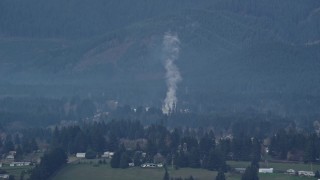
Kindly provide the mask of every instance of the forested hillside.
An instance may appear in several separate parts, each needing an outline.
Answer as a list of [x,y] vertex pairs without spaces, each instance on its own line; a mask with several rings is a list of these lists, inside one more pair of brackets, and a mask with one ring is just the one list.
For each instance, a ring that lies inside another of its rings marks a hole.
[[[134,2],[127,0],[120,1],[110,0],[2,0],[0,4],[0,92],[4,95],[42,95],[59,96],[80,94],[103,95],[131,104],[141,103],[145,105],[160,106],[165,94],[165,71],[163,66],[162,41],[164,33],[170,31],[178,34],[181,44],[180,54],[177,64],[183,78],[177,93],[182,106],[201,104],[211,109],[229,103],[237,108],[253,106],[267,100],[278,106],[286,106],[297,99],[305,100],[307,96],[319,97],[320,69],[320,2],[316,0],[260,0],[202,0],[201,2],[193,0],[170,0],[154,1],[138,0]],[[241,98],[240,104],[233,104]],[[273,107],[263,104],[269,109]]]

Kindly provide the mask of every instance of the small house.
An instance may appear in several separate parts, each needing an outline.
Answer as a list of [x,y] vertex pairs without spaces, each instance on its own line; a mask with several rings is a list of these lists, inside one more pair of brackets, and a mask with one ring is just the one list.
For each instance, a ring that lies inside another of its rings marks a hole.
[[31,164],[31,162],[14,162],[10,163],[10,166],[13,167],[18,166],[19,167],[26,166],[30,166]]
[[245,172],[246,168],[235,168],[235,172],[238,173],[243,174]]
[[12,156],[16,155],[16,151],[9,151],[8,155],[9,154],[10,155],[14,155]]
[[157,153],[153,158],[154,163],[156,163],[156,164],[165,162],[165,160],[166,160],[164,156],[163,156],[159,153]]
[[298,175],[300,176],[304,176],[313,177],[315,176],[315,173],[312,171],[298,171]]
[[9,174],[0,174],[0,179],[9,179]]
[[103,153],[105,154],[102,155],[103,158],[107,158],[111,159],[114,155],[114,152],[111,152],[107,151]]
[[295,175],[296,171],[293,169],[288,169],[286,172],[286,174]]
[[163,167],[163,164],[161,163],[157,164],[153,163],[145,163],[140,166],[143,168],[159,168]]
[[86,157],[86,153],[76,153],[76,157],[79,158],[85,158]]
[[140,166],[143,168],[155,168],[158,166],[156,164],[152,163],[145,163]]
[[273,173],[273,168],[259,168],[259,173]]
[[8,160],[14,160],[14,155],[7,155],[6,158]]
[[128,163],[129,168],[130,167],[134,167],[136,165],[133,163]]

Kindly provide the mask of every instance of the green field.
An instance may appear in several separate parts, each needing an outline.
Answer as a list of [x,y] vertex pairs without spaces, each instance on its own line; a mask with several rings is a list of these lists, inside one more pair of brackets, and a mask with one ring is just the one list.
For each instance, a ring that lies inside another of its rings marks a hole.
[[[33,168],[33,166],[16,167],[12,167],[6,166],[1,168],[9,173],[8,174],[12,175],[16,178],[14,179],[19,179],[22,171],[27,171]],[[28,177],[28,174],[25,174],[25,177]]]
[[[299,163],[268,163],[268,164],[260,162],[260,167],[263,168],[273,168],[276,170],[281,171],[285,171],[289,169],[293,169],[297,171],[300,170],[309,171],[313,170],[312,171],[320,170],[320,165]],[[247,167],[250,163],[251,162],[233,161],[228,161],[228,164],[232,167],[234,168],[239,167]]]
[[[151,180],[162,179],[164,174],[164,169],[144,169],[139,167],[124,169],[113,169],[108,165],[101,165],[86,163],[79,164],[70,164],[57,173],[55,177],[52,178],[52,180],[70,180],[68,179],[85,180],[89,179],[102,180],[108,179],[117,180]],[[203,180],[212,180],[216,177],[216,172],[202,169],[183,168],[176,170],[169,168],[170,177],[181,177],[185,178],[191,175],[196,179]],[[282,174],[260,174],[260,180],[310,180],[315,178],[302,177],[298,177]],[[286,170],[292,168],[298,170],[309,170],[311,165],[301,164],[273,163],[269,163],[269,167],[273,167],[276,170]],[[227,163],[233,167],[245,167],[250,163],[244,162],[229,162]],[[241,179],[241,175],[235,174],[231,174],[227,173],[226,176],[228,180],[237,180]],[[312,167],[319,169],[320,166],[317,165]]]
[[[164,169],[145,169],[138,167],[126,169],[113,169],[109,167],[111,166],[105,165],[101,165],[97,167],[90,164],[73,164],[69,165],[60,171],[52,180],[65,180],[72,179],[83,180],[92,178],[96,180],[103,180],[107,179],[118,180],[141,180],[158,179],[162,179],[164,173]],[[195,169],[184,168],[179,170],[173,170],[169,169],[170,177],[188,177],[191,175],[200,179],[212,179],[216,176],[216,172],[208,171],[199,169],[195,170]]]

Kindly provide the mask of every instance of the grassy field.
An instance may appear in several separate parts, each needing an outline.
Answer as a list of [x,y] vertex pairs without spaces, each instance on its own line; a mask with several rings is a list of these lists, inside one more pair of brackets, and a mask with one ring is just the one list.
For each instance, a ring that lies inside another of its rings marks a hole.
[[[320,170],[320,165],[299,163],[267,163],[269,164],[264,163],[260,163],[260,167],[263,168],[268,168],[266,167],[273,168],[275,169],[273,170],[281,171],[285,171],[289,169],[293,169],[297,171],[299,170],[312,171]],[[234,168],[239,167],[243,167],[243,168],[247,167],[250,163],[251,162],[233,161],[228,161],[228,164],[232,167]]]
[[[19,179],[22,171],[28,171],[28,170],[33,168],[33,166],[17,167],[12,167],[6,166],[1,168],[9,173],[8,174],[12,175],[16,178],[14,179]],[[28,177],[27,173],[25,176],[26,177]]]
[[[108,165],[100,165],[87,163],[75,164],[70,164],[57,173],[55,177],[52,178],[52,180],[67,180],[71,179],[84,180],[90,179],[101,180],[109,179],[114,180],[153,180],[162,179],[164,174],[164,169],[144,169],[139,167],[124,169],[113,169]],[[200,169],[183,168],[176,170],[169,168],[170,177],[181,177],[185,178],[191,175],[196,179],[203,180],[211,180],[215,178],[217,172]],[[260,180],[311,180],[315,178],[299,177],[282,174],[260,174]],[[298,170],[309,170],[311,166],[304,164],[298,164],[276,163],[269,163],[269,167],[273,167],[276,170],[286,170],[292,168]],[[245,167],[250,163],[244,162],[229,162],[227,163],[233,167]],[[242,175],[235,174],[231,174],[227,173],[226,176],[228,180],[240,180]],[[319,165],[312,167],[319,169]]]
[[[96,180],[103,180],[107,179],[116,180],[148,180],[152,179],[154,180],[158,179],[162,179],[164,174],[164,168],[156,169],[144,169],[139,167],[124,169],[112,169],[109,165],[105,165],[95,166],[91,164],[71,164],[66,167],[57,173],[53,180],[66,180],[70,179],[85,180],[92,178]],[[170,177],[181,177],[185,178],[191,175],[197,179],[212,180],[216,176],[216,172],[200,169],[182,168],[184,169],[174,170],[169,168]],[[233,180],[238,178],[230,177]],[[229,174],[226,175],[229,176]]]

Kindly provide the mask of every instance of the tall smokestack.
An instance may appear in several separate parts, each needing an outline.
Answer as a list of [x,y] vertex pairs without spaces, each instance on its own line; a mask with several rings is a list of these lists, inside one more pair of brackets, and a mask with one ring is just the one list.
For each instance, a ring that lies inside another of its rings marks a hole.
[[163,104],[162,109],[162,110],[164,114],[168,114],[173,111],[176,105],[178,100],[176,96],[177,86],[177,85],[182,79],[178,68],[174,63],[178,58],[179,54],[180,46],[179,48],[180,42],[178,36],[175,34],[170,33],[172,32],[168,32],[164,34],[163,42],[164,64],[166,71],[166,78],[167,90],[166,97]]

